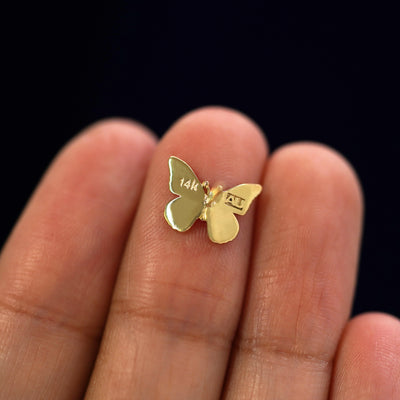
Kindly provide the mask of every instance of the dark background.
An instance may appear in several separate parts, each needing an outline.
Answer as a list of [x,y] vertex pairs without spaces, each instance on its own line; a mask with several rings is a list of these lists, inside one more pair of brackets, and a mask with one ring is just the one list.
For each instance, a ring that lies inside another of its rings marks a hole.
[[1,246],[41,175],[57,151],[74,135],[88,124],[100,118],[111,116],[131,117],[147,125],[161,136],[173,121],[187,111],[203,105],[218,104],[239,109],[255,119],[268,135],[272,150],[289,141],[312,140],[324,142],[342,152],[354,166],[360,177],[366,197],[366,223],[354,313],[371,310],[381,310],[400,316],[399,207],[399,146],[397,65],[398,41],[396,13],[391,9],[363,4],[331,5],[286,5],[252,1],[237,4],[231,1],[199,2],[155,2],[115,1],[109,4],[85,2],[78,5],[54,3],[16,4],[12,10],[4,12],[2,59],[2,91],[3,103],[0,159],[1,175]]

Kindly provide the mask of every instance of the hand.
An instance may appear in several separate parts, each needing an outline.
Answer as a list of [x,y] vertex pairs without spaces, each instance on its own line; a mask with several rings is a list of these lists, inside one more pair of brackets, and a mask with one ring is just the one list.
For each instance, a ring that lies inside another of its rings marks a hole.
[[[267,147],[262,133],[248,118],[236,112],[220,108],[207,108],[188,114],[175,124],[159,144],[144,127],[121,119],[99,122],[77,137],[61,152],[47,172],[2,251],[0,262],[0,399],[52,399],[103,399],[223,399],[227,400],[252,399],[335,399],[400,399],[400,322],[393,317],[381,314],[366,314],[348,321],[354,290],[362,217],[362,195],[356,176],[347,162],[335,152],[321,145],[302,143],[285,146],[267,158]],[[188,162],[200,178],[227,187],[246,182],[261,182],[264,189],[245,217],[239,217],[240,233],[234,241],[221,246],[208,240],[205,223],[199,221],[187,232],[179,233],[169,227],[163,216],[164,206],[174,197],[169,191],[168,157],[174,154]]]

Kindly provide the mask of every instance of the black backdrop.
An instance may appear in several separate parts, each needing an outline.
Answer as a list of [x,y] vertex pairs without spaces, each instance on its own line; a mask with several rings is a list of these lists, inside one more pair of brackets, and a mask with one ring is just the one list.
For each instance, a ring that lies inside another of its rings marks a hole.
[[111,3],[49,4],[17,4],[2,14],[6,24],[3,37],[2,64],[5,69],[2,76],[3,118],[0,155],[1,178],[1,244],[5,239],[45,168],[64,143],[88,124],[100,118],[117,115],[134,118],[146,124],[161,136],[171,123],[182,114],[196,107],[209,104],[221,104],[239,109],[257,121],[268,135],[272,150],[285,143],[296,140],[312,140],[324,142],[342,152],[352,163],[360,176],[366,199],[366,221],[354,313],[370,310],[380,310],[400,315],[400,264],[397,252],[400,229],[398,179],[399,143],[396,57],[398,50],[395,14],[393,10],[352,3],[345,5],[283,5],[278,2],[249,1],[238,4],[231,1],[177,2],[155,2],[115,1]]

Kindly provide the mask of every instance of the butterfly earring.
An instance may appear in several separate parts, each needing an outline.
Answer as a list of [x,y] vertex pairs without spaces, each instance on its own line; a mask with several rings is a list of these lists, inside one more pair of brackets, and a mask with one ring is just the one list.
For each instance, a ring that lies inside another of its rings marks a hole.
[[214,188],[210,188],[209,183],[205,181],[201,183],[189,165],[182,160],[172,155],[169,159],[170,180],[169,183],[170,191],[179,196],[167,204],[164,213],[165,219],[172,228],[178,231],[183,232],[189,229],[197,219],[207,222],[207,228],[209,237],[211,241],[222,244],[231,241],[237,236],[239,229],[239,224],[234,214],[243,215],[246,213],[252,202],[261,192],[262,186],[258,184],[241,184],[225,191],[220,185]]

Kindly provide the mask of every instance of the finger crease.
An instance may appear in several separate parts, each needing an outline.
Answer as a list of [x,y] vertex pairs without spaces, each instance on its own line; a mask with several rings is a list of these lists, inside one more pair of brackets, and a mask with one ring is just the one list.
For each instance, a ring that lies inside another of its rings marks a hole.
[[58,311],[36,306],[25,306],[16,300],[12,300],[8,301],[0,300],[0,314],[7,316],[15,316],[24,317],[44,325],[47,327],[54,327],[58,329],[62,329],[71,333],[78,334],[87,340],[94,341],[99,341],[101,336],[99,333],[99,329],[72,323],[71,321],[67,321],[67,317]]
[[[113,308],[113,313],[131,321],[140,320],[148,323],[150,327],[168,335],[178,339],[202,344],[220,349],[226,349],[231,347],[232,342],[232,338],[221,332],[213,330],[201,324],[189,319],[172,316],[160,310],[156,310],[145,307],[134,307],[118,304],[119,303],[125,304],[125,301],[114,301]],[[140,324],[133,324],[136,329],[140,329]]]
[[330,371],[332,364],[332,356],[327,353],[313,353],[301,350],[295,346],[287,346],[270,342],[256,338],[242,338],[236,340],[233,345],[233,346],[237,351],[262,359],[262,362],[278,363],[294,363],[304,365],[313,370],[324,371]]

